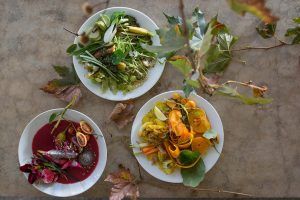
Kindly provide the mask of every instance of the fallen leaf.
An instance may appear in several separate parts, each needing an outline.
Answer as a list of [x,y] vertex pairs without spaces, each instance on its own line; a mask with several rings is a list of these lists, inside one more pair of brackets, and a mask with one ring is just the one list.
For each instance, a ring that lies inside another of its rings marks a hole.
[[[298,25],[295,27],[287,29],[286,33],[285,34],[286,37],[293,37],[292,44],[300,44],[300,26]],[[294,18],[293,20],[296,24],[300,24],[300,21],[299,16],[298,18]]]
[[246,12],[248,12],[254,15],[259,18],[266,23],[270,23],[269,24],[277,21],[278,19],[279,18],[271,14],[271,10],[265,7],[265,0],[228,0],[228,2],[232,10],[244,16]]
[[47,93],[52,94],[56,97],[64,101],[69,102],[73,99],[74,96],[77,96],[75,103],[76,104],[79,100],[82,95],[79,85],[80,81],[77,75],[73,66],[72,67],[71,69],[67,67],[63,66],[53,66],[54,69],[61,78],[62,79],[54,79],[48,82],[47,84],[40,88],[43,91]]
[[277,24],[275,23],[267,24],[263,22],[261,22],[256,28],[256,30],[260,36],[261,36],[265,39],[273,37],[275,33]]
[[120,200],[126,197],[129,197],[133,199],[137,199],[139,196],[139,190],[137,185],[135,182],[135,177],[131,174],[129,169],[127,169],[122,166],[120,166],[120,168],[117,172],[109,174],[104,181],[110,182],[114,185],[111,189],[111,191],[109,199],[112,200]]
[[192,66],[190,60],[185,56],[184,56],[177,55],[172,57],[167,61],[170,63],[185,76],[187,76],[191,73],[192,69]]
[[110,117],[109,115],[110,120],[114,121],[119,129],[121,129],[124,127],[134,119],[134,115],[133,111],[134,105],[132,102],[128,102],[126,103],[117,103],[110,115]]

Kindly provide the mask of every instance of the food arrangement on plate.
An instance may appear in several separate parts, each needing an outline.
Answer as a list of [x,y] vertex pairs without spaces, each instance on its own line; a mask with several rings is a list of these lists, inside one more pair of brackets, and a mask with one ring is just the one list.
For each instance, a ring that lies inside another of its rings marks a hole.
[[28,181],[32,184],[38,182],[46,183],[47,184],[57,182],[57,183],[68,184],[79,182],[84,180],[91,175],[97,165],[99,157],[99,149],[96,137],[101,136],[94,133],[93,129],[89,123],[83,120],[77,122],[65,119],[64,115],[67,109],[65,109],[59,113],[53,113],[49,118],[49,122],[41,127],[35,134],[32,141],[32,149],[33,155],[30,163],[26,163],[20,167],[21,172],[28,173]]
[[[153,107],[143,116],[142,120],[140,129],[138,132],[138,138],[136,142],[137,145],[133,144],[132,147],[140,149],[140,151],[133,151],[137,154],[146,156],[148,160],[166,174],[170,175],[179,169],[184,183],[193,176],[204,177],[205,171],[205,165],[202,159],[204,159],[207,153],[211,148],[219,153],[215,145],[218,145],[219,141],[219,134],[213,129],[204,109],[198,106],[195,101],[184,97],[177,93],[173,93],[171,98],[155,102]],[[196,186],[200,182],[192,184],[191,185]]]
[[153,35],[150,31],[140,26],[135,17],[128,15],[123,11],[116,11],[109,15],[102,13],[98,15],[98,20],[82,34],[77,39],[77,43],[69,47],[69,53],[77,58],[79,62],[88,72],[85,76],[100,87],[103,92],[110,90],[115,94],[119,91],[126,93],[131,91],[141,85],[147,78],[149,69],[150,69],[157,63],[156,55],[142,48],[141,44],[152,44],[151,38]]

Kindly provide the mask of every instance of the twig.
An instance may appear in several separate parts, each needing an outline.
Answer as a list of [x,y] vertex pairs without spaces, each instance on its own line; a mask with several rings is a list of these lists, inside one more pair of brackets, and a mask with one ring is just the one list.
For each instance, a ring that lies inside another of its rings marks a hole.
[[79,34],[69,30],[67,28],[63,27],[64,30],[76,36],[79,36]]
[[258,89],[259,91],[266,92],[268,88],[265,86],[260,86],[262,87],[253,84],[252,81],[246,82],[242,82],[230,80],[227,81],[221,85],[223,85],[233,83],[241,85],[252,88],[253,89]]
[[210,192],[223,193],[234,194],[244,196],[252,197],[254,196],[249,194],[238,192],[230,191],[221,189],[217,189],[203,188],[191,188],[192,190],[201,191],[206,191]]
[[272,46],[264,47],[259,47],[247,46],[243,48],[237,49],[233,49],[230,51],[237,51],[250,50],[255,49],[268,50],[274,48],[288,45],[292,45],[293,44],[284,43],[280,43],[280,44]]
[[137,160],[136,159],[137,166],[138,164],[138,169],[140,180],[144,180],[143,179],[141,172],[140,166]]

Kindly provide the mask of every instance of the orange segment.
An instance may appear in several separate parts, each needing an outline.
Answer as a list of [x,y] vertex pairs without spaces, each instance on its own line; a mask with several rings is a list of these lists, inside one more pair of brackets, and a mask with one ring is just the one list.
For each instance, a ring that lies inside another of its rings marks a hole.
[[197,151],[202,155],[204,155],[207,151],[210,146],[211,146],[211,142],[205,138],[201,137],[198,137],[194,138],[191,145],[192,149],[192,151]]
[[81,147],[85,147],[87,144],[87,140],[88,142],[86,135],[82,134],[84,133],[78,132],[76,134],[77,141],[78,143]]

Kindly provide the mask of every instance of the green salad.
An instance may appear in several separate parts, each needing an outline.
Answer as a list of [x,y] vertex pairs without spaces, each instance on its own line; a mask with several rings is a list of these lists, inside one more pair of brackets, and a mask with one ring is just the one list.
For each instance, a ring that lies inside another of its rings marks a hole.
[[143,83],[147,77],[149,69],[155,65],[157,58],[155,54],[142,48],[141,44],[152,44],[151,37],[154,35],[149,30],[140,27],[137,21],[134,17],[125,14],[125,12],[115,12],[111,15],[101,14],[94,25],[78,36],[78,43],[70,46],[66,51],[71,55],[75,56],[88,72],[85,76],[97,84],[98,84],[102,91],[106,92],[109,88],[114,93],[120,91],[126,93],[134,89]]

